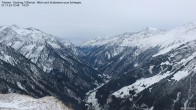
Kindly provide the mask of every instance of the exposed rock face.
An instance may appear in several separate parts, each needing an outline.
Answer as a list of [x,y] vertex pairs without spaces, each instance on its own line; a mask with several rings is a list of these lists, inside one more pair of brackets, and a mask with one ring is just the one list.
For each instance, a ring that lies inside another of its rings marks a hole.
[[[89,41],[76,48],[71,42],[61,42],[54,36],[44,33],[39,30],[32,28],[22,29],[16,26],[4,27],[0,27],[0,93],[17,93],[29,95],[35,98],[40,98],[46,96],[54,96],[59,99],[65,104],[70,107],[77,110],[86,110],[85,100],[89,109],[102,110],[156,110],[178,110],[182,108],[195,107],[196,97],[196,73],[196,25],[190,23],[168,31],[163,31],[152,28],[147,28],[139,32],[131,33],[124,33],[124,34],[109,38],[97,39]],[[44,102],[46,99],[38,99],[38,102]],[[110,80],[103,84],[105,78]],[[33,99],[33,103],[37,103],[37,100]],[[49,105],[45,104],[47,108]]]
[[[23,29],[15,26],[8,27],[1,27],[0,36],[0,47],[1,51],[0,55],[0,59],[2,63],[2,70],[5,69],[0,73],[2,78],[0,87],[4,88],[1,92],[5,93],[14,92],[26,94],[30,95],[34,97],[42,97],[48,95],[53,95],[57,97],[63,101],[68,105],[72,106],[76,108],[84,108],[83,98],[85,97],[85,93],[94,88],[98,84],[103,80],[98,76],[98,72],[89,66],[81,62],[77,57],[74,52],[75,52],[73,45],[69,43],[62,42],[62,43],[53,36],[42,32],[36,29],[32,28]],[[14,88],[18,88],[21,90],[22,86],[25,90],[19,91]],[[37,90],[35,86],[40,86],[41,90]],[[11,77],[12,75],[7,73],[11,72],[16,77]],[[8,84],[8,82],[12,82],[12,84]],[[8,67],[11,68],[13,69],[8,69]]]
[[[121,65],[124,65],[127,60],[126,60],[119,66],[113,68],[112,67],[113,71],[118,71],[120,66],[124,72],[116,72],[119,74],[114,77],[112,71],[111,73],[112,77],[110,81],[99,88],[94,92],[92,92],[94,97],[96,101],[92,102],[91,108],[96,108],[106,110],[124,110],[141,109],[166,110],[170,109],[175,110],[179,110],[180,108],[195,107],[195,79],[195,60],[196,56],[195,52],[196,42],[196,24],[187,24],[169,31],[166,31],[162,34],[154,35],[147,37],[142,37],[147,42],[142,42],[142,39],[138,41],[143,43],[147,48],[135,56],[135,60],[131,60],[128,65],[128,69],[121,67]],[[131,53],[127,56],[126,55],[134,46],[131,44],[126,47],[129,51],[123,51],[119,57],[125,55],[126,57],[129,57],[125,59],[134,59],[133,55],[134,52]],[[148,41],[152,42],[151,46],[147,45]],[[93,51],[95,55],[101,51]],[[140,50],[139,46],[135,51]],[[89,96],[93,96],[90,93]],[[103,49],[107,47],[102,47]],[[115,62],[115,60],[111,62]]]

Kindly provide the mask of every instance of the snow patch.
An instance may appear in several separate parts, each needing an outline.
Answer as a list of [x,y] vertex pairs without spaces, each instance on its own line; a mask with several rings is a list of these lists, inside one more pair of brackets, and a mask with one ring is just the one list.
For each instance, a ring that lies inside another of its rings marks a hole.
[[54,48],[61,48],[61,46],[57,45],[59,44],[47,42]]
[[136,63],[135,62],[134,67],[137,67],[138,65],[138,63]]
[[173,65],[168,61],[164,62],[163,62],[159,65]]
[[[98,102],[98,99],[94,96],[96,96],[96,90],[91,93],[89,93],[89,95],[87,99],[86,103],[91,104],[92,104],[92,107],[96,110],[101,110],[100,106]],[[88,95],[88,94],[87,93],[87,95]]]
[[154,109],[153,105],[149,110],[154,110]]
[[188,76],[190,73],[186,71],[178,71],[178,72],[174,74],[174,76],[170,79],[173,79],[177,81],[178,81]]
[[64,105],[64,104],[57,99],[53,97],[49,97],[49,96],[43,98],[37,99],[35,99],[29,96],[16,94],[14,93],[10,93],[12,94],[0,94],[0,109],[9,110],[13,109],[20,110],[71,110],[71,109],[65,106]]
[[153,70],[154,66],[153,64],[152,66],[150,66],[149,70],[150,74],[153,74],[152,68]]
[[27,90],[23,87],[22,86],[20,82],[17,82],[17,86],[21,89],[26,91]]
[[138,80],[134,83],[128,86],[126,86],[117,91],[112,94],[113,95],[116,97],[123,98],[125,98],[130,95],[129,92],[129,91],[133,91],[137,93],[133,95],[138,96],[136,95],[145,89],[156,83],[170,75],[170,72],[169,71],[165,73],[164,74],[160,74],[147,78],[142,78]]
[[90,106],[91,108],[92,106],[93,110],[101,110],[100,106],[98,102],[98,99],[94,96],[96,96],[97,89],[98,89],[104,85],[104,84],[110,81],[109,80],[105,81],[105,83],[99,85],[98,87],[93,90],[92,90],[87,93],[86,94],[87,98],[86,101],[87,104],[86,105],[88,106],[88,110]]
[[177,98],[174,100],[174,104],[178,101],[179,101],[181,93],[182,92],[178,92],[177,94]]

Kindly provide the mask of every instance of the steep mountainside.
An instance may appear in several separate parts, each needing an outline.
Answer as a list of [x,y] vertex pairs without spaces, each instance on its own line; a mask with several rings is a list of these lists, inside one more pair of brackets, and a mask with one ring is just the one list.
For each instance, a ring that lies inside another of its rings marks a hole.
[[124,33],[124,34],[109,38],[96,39],[84,43],[78,48],[82,51],[87,54],[83,57],[82,55],[82,59],[87,62],[87,64],[91,65],[95,68],[103,73],[103,74],[111,76],[115,76],[119,74],[126,73],[129,69],[130,68],[136,66],[143,61],[144,58],[138,58],[138,56],[139,56],[145,52],[150,56],[154,54],[154,52],[157,52],[155,48],[155,46],[148,45],[144,45],[145,39],[149,39],[152,36],[161,35],[159,34],[164,34],[164,31],[152,28],[147,28],[139,32],[133,33]]
[[[88,41],[77,47],[67,41],[62,42],[55,37],[33,28],[20,28],[16,25],[5,27],[7,26],[0,27],[0,93],[17,93],[29,95],[35,98],[40,98],[46,96],[54,96],[63,101],[67,106],[77,110],[85,110],[88,105],[88,110],[163,110],[174,110],[185,109],[191,107],[196,107],[196,87],[196,66],[196,24],[190,23],[167,31],[164,31],[153,28],[147,28],[139,32],[127,33],[113,37],[107,38],[101,38]],[[45,98],[36,100],[37,99],[26,98],[32,101],[29,106],[33,103],[41,102],[45,102]],[[12,102],[16,108],[21,104]],[[0,104],[0,107],[6,107],[6,104]],[[105,78],[110,78],[106,82]]]
[[[94,88],[98,84],[103,80],[98,76],[98,72],[89,66],[81,62],[77,57],[72,49],[75,47],[69,43],[61,42],[51,35],[42,32],[36,29],[31,28],[23,29],[18,27],[14,25],[15,26],[1,27],[0,32],[0,36],[1,48],[3,48],[2,52],[2,60],[3,60],[14,67],[18,67],[18,64],[15,64],[15,59],[25,65],[27,65],[30,63],[35,64],[38,69],[44,73],[44,81],[47,81],[48,85],[53,86],[59,92],[61,91],[59,98],[62,98],[65,102],[68,101],[67,105],[68,104],[81,108],[80,106],[84,106],[83,101],[84,96],[85,98],[85,93]],[[21,62],[20,57],[15,56],[20,53],[27,58],[28,62]],[[19,68],[19,69],[25,73],[27,72],[23,66]],[[34,70],[31,70],[35,74],[41,74]],[[10,49],[6,46],[10,46],[15,49]],[[33,77],[31,75],[25,74],[29,77]],[[41,97],[36,95],[35,95],[35,97]],[[8,52],[8,55],[4,54]],[[9,59],[8,61],[5,59]],[[47,94],[43,94],[43,96]]]
[[195,66],[196,62],[196,40],[190,42],[185,45],[182,45],[175,49],[169,52],[159,56],[154,57],[142,64],[137,68],[134,69],[127,74],[121,76],[116,79],[111,80],[111,81],[100,88],[97,92],[96,96],[104,109],[115,110],[119,110],[138,109],[145,108],[157,110],[166,110],[171,109],[178,110],[182,107],[186,108],[187,107],[195,107],[194,103],[196,98],[195,85],[196,84],[195,79],[196,75],[195,74],[196,70]]
[[0,85],[0,92],[3,93],[19,93],[29,95],[35,97],[51,96],[55,96],[60,99],[66,104],[73,107],[80,107],[81,106],[79,100],[82,98],[81,93],[82,95],[82,91],[77,91],[81,88],[76,88],[67,81],[65,80],[60,81],[59,78],[53,76],[55,75],[48,74],[44,72],[36,65],[19,53],[14,50],[13,48],[0,44],[0,48],[1,52],[0,57],[0,62],[1,67],[0,71]]
[[[154,35],[141,39],[136,43],[142,43],[143,46],[138,45],[135,51],[126,56],[134,45],[131,44],[127,45],[128,50],[121,52],[119,57],[126,57],[126,59],[135,59],[133,60],[128,60],[128,69],[124,68],[125,61],[121,60],[121,63],[117,67],[111,68],[114,70],[121,68],[126,72],[118,71],[116,77],[112,77],[110,81],[92,92],[88,94],[87,101],[89,104],[90,108],[109,110],[124,110],[141,109],[166,110],[171,109],[178,110],[182,107],[194,107],[195,97],[195,79],[194,81],[195,73],[195,63],[196,31],[196,24],[187,24],[177,28]],[[102,51],[93,51],[95,55],[106,50],[105,43],[102,47]],[[140,53],[133,57],[134,52]],[[130,40],[135,37],[129,36]]]
[[116,76],[119,74],[125,74],[132,68],[137,66],[142,63],[145,59],[149,58],[153,55],[157,54],[162,54],[167,52],[171,49],[194,39],[194,31],[196,27],[196,25],[192,23],[189,23],[171,30],[169,31],[162,31],[158,29],[152,28],[147,28],[139,32],[131,33],[124,33],[124,34],[109,38],[106,38],[91,40],[84,43],[79,46],[79,49],[85,53],[86,53],[86,56],[81,56],[87,63],[100,71],[104,74],[111,76]]

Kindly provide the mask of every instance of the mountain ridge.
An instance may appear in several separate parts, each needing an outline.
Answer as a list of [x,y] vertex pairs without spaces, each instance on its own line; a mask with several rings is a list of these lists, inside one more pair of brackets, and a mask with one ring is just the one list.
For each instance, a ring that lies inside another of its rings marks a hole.
[[[195,94],[194,89],[189,89],[187,87],[194,88],[195,81],[190,77],[195,77],[194,73],[195,73],[194,65],[195,61],[195,50],[194,50],[196,38],[196,24],[189,23],[179,27],[160,33],[154,35],[150,33],[142,35],[137,33],[129,36],[120,36],[119,39],[125,38],[126,44],[121,46],[118,39],[112,43],[108,42],[105,44],[99,46],[95,45],[89,46],[90,47],[81,46],[81,50],[86,51],[87,55],[87,60],[83,60],[95,68],[96,68],[104,74],[110,76],[111,78],[109,82],[103,85],[92,92],[87,96],[87,101],[90,109],[105,110],[130,110],[134,109],[138,110],[142,109],[165,110],[169,109],[176,110],[183,108],[190,107],[194,107],[193,105],[195,98]],[[191,91],[192,97],[186,95],[187,91]],[[120,49],[117,54],[112,50],[116,50]],[[137,37],[134,42],[133,36]],[[191,83],[187,81],[191,79]],[[89,103],[90,99],[93,102]],[[137,38],[141,37],[141,39]],[[130,41],[128,40],[130,37]],[[117,43],[117,45],[113,44]],[[163,90],[166,89],[167,91]]]
[[[195,75],[196,37],[196,24],[192,23],[188,23],[170,30],[165,31],[148,27],[138,32],[124,33],[113,37],[105,38],[100,38],[88,41],[80,46],[76,46],[69,42],[63,42],[51,35],[34,28],[21,28],[15,25],[6,27],[0,27],[0,57],[1,77],[3,86],[0,86],[0,92],[6,93],[13,92],[25,94],[33,94],[34,97],[49,95],[55,96],[74,109],[118,110],[147,109],[154,110],[164,110],[168,109],[177,110],[183,107],[193,107],[196,94],[195,89],[196,80],[194,80]],[[42,92],[38,92],[31,90],[34,85]],[[16,78],[16,82],[11,78],[12,74]],[[26,81],[20,80],[22,78],[29,79]],[[39,85],[43,85],[48,86],[45,88]],[[8,68],[14,68],[8,72]],[[34,76],[34,80],[30,78]]]
[[[31,29],[20,28],[17,26],[12,26],[10,27],[6,27],[0,31],[0,38],[1,48],[5,47],[6,49],[2,50],[3,54],[5,55],[6,51],[8,54],[7,56],[2,56],[2,60],[15,67],[21,67],[17,69],[24,71],[23,74],[28,71],[32,71],[33,74],[28,74],[29,77],[34,77],[35,74],[44,74],[40,79],[36,79],[31,82],[36,82],[38,80],[42,80],[46,82],[46,88],[51,89],[48,87],[53,86],[51,93],[44,93],[41,95],[34,94],[33,97],[39,97],[49,95],[55,96],[61,100],[66,104],[76,109],[80,108],[84,109],[85,107],[83,100],[85,93],[94,88],[98,84],[103,80],[98,76],[99,72],[98,72],[89,66],[82,62],[80,60],[77,56],[72,49],[75,48],[71,43],[67,43],[71,45],[65,45],[57,39],[51,35],[42,32],[36,29],[31,28]],[[36,65],[36,68],[40,69],[41,73],[34,70],[29,70],[29,66],[28,68],[23,67],[20,63],[15,64],[15,60],[19,61],[25,65],[32,64]],[[25,57],[28,62],[22,62],[21,59]],[[28,92],[20,92],[22,93],[29,94],[32,90]],[[4,82],[8,80],[14,81],[8,77]],[[44,89],[41,91],[46,92],[48,89]],[[21,57],[16,57],[19,53]],[[1,74],[6,74],[6,72],[2,72]],[[19,92],[17,89],[13,92]],[[10,60],[10,61],[4,59],[6,58]],[[20,74],[19,72],[14,74]],[[64,91],[61,94],[60,91]],[[33,83],[32,86],[36,84]],[[7,51],[10,50],[10,52]],[[14,58],[14,60],[11,59]],[[10,91],[5,91],[8,92]]]

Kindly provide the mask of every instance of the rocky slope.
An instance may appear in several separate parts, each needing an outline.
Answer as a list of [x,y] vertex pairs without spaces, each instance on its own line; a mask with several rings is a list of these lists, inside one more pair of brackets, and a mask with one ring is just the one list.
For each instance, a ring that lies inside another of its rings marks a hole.
[[102,72],[104,74],[111,76],[115,76],[119,74],[126,74],[129,70],[131,68],[135,67],[143,62],[146,58],[147,57],[151,57],[152,55],[165,53],[169,51],[171,49],[177,47],[182,44],[192,40],[195,39],[193,35],[194,34],[195,24],[191,23],[187,23],[189,24],[186,24],[168,31],[164,31],[154,28],[147,28],[143,30],[138,32],[126,33],[113,37],[107,38],[103,38],[91,40],[84,43],[79,46],[79,49],[83,51],[87,55],[81,58],[90,65]]
[[[51,86],[56,89],[56,93],[50,92],[52,93],[48,95],[56,95],[59,99],[63,100],[66,104],[78,108],[84,108],[83,99],[85,97],[85,93],[94,88],[98,84],[103,80],[98,76],[98,72],[89,66],[81,62],[77,57],[72,49],[75,47],[69,43],[61,42],[51,35],[45,33],[33,28],[29,28],[23,29],[13,25],[14,26],[1,27],[0,32],[0,38],[2,54],[1,60],[3,60],[14,68],[15,67],[21,71],[27,76],[31,78],[35,75],[42,75],[42,77],[38,80],[45,81],[47,86]],[[38,97],[47,95],[49,94],[43,94],[39,96],[34,95],[34,97]],[[6,77],[5,76],[6,80],[13,80],[9,77]],[[5,75],[8,71],[0,73]],[[31,65],[36,66],[32,69]],[[22,62],[24,58],[26,62]],[[34,83],[35,82],[39,79],[35,79]],[[16,83],[16,80],[11,82]],[[38,70],[34,70],[35,67]],[[14,74],[20,74],[19,72]],[[44,91],[47,91],[47,87]],[[18,92],[17,90],[13,92]],[[24,67],[28,67],[27,69]],[[31,71],[28,73],[27,71]]]
[[[167,31],[163,31],[155,28],[147,28],[139,32],[125,33],[114,37],[91,40],[83,44],[76,48],[74,45],[68,42],[61,42],[55,37],[33,28],[28,28],[24,29],[16,26],[0,27],[0,93],[17,93],[29,95],[38,98],[46,96],[54,96],[63,101],[66,105],[75,109],[86,109],[85,100],[89,110],[93,109],[98,110],[174,110],[185,109],[191,107],[196,107],[195,103],[196,99],[195,86],[196,82],[195,78],[196,52],[196,24],[189,23]],[[109,80],[104,83],[105,78]]]
[[[125,47],[129,49],[126,51],[122,51],[117,59],[123,56],[128,57],[125,59],[134,59],[134,60],[129,60],[128,66],[129,65],[128,69],[124,69],[125,68],[120,66],[125,64],[126,60],[121,62],[119,67],[112,68],[114,72],[117,69],[122,68],[126,72],[119,72],[116,77],[112,77],[110,81],[99,88],[93,92],[88,94],[87,101],[91,108],[107,110],[132,110],[134,109],[139,110],[143,109],[158,110],[166,110],[170,109],[175,110],[179,110],[180,108],[195,107],[195,79],[194,81],[195,73],[195,60],[196,28],[196,24],[187,24],[177,28],[154,35],[151,35],[147,37],[143,36],[141,40],[137,40],[137,43],[143,43],[137,47],[135,51],[131,53],[127,56],[126,55],[135,45],[130,44]],[[102,50],[97,52],[98,53],[102,52],[105,50],[107,50],[104,43]],[[129,39],[134,39],[134,37],[130,35]],[[133,55],[135,52],[139,53],[135,55],[135,60]],[[143,50],[138,52],[138,49]],[[96,55],[96,51],[93,51],[94,53]],[[91,102],[89,103],[89,99]]]
[[153,36],[164,34],[164,31],[152,28],[147,28],[139,32],[131,33],[125,33],[114,37],[106,38],[91,40],[80,45],[79,49],[85,53],[87,54],[83,57],[82,55],[82,59],[86,59],[83,61],[87,62],[87,64],[91,65],[95,68],[100,71],[104,74],[110,76],[115,76],[119,74],[125,73],[131,68],[136,66],[143,61],[144,58],[141,58],[143,53],[149,54],[149,56],[153,55],[156,51],[155,46],[150,45],[150,43],[147,45],[144,44],[146,40]]

